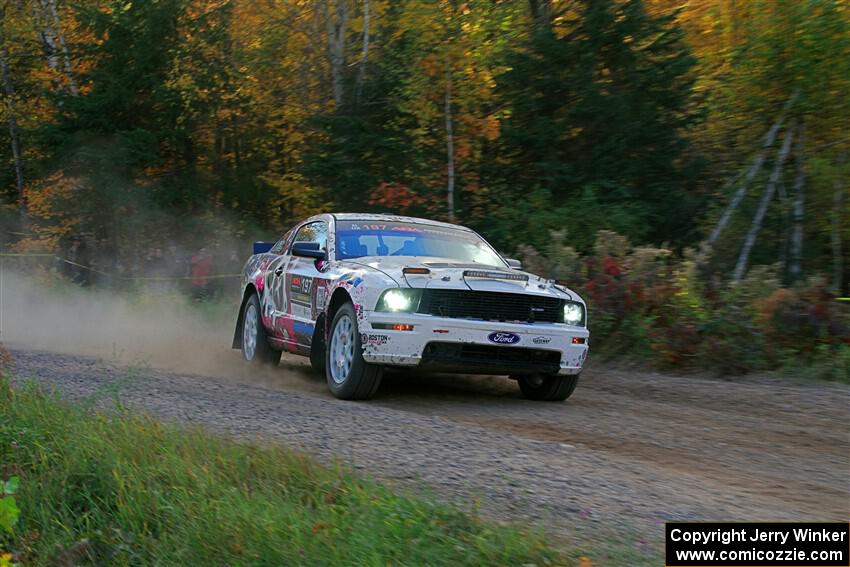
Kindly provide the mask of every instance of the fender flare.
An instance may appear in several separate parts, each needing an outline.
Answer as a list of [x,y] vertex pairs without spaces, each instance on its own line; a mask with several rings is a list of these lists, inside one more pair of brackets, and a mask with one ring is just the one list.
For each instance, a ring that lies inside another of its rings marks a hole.
[[252,295],[257,293],[254,285],[249,283],[245,288],[238,313],[232,346],[233,349],[241,349],[242,327],[242,316],[247,302]]

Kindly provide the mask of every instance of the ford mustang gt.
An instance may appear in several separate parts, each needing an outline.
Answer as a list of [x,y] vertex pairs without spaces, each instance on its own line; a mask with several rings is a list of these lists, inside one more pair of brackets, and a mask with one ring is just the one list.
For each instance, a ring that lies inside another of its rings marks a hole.
[[369,214],[320,214],[297,224],[276,243],[256,243],[242,275],[242,296],[233,343],[248,363],[278,365],[283,350],[308,357],[314,369],[324,373],[331,393],[342,399],[367,399],[374,396],[386,367],[405,367],[442,372],[507,375],[517,380],[523,395],[533,400],[564,400],[573,393],[588,352],[585,302],[573,291],[553,281],[521,271],[518,261],[504,258],[477,233],[465,227],[416,218]]

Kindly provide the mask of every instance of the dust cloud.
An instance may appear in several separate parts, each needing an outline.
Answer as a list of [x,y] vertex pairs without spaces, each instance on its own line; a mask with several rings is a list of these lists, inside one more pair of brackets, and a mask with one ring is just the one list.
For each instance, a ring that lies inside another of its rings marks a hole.
[[323,384],[310,385],[319,378],[308,373],[302,361],[289,358],[282,363],[283,368],[265,369],[246,365],[237,350],[231,348],[239,301],[236,295],[209,302],[197,302],[181,293],[158,293],[151,291],[124,293],[98,288],[84,288],[62,282],[45,285],[36,278],[6,269],[0,275],[0,341],[11,349],[38,350],[95,357],[118,364],[144,368],[149,367],[183,373],[207,375],[274,387],[294,381],[311,390],[321,388]]

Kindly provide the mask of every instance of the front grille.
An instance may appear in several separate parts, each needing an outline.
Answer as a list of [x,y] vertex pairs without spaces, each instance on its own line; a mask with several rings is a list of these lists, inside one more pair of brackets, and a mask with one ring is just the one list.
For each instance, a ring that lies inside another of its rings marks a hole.
[[421,364],[425,369],[491,374],[499,374],[515,372],[537,372],[556,373],[560,365],[560,353],[557,351],[529,348],[458,343],[429,342],[423,351]]
[[418,312],[449,318],[465,318],[507,322],[511,321],[556,323],[561,321],[563,302],[556,298],[537,295],[450,289],[424,289]]

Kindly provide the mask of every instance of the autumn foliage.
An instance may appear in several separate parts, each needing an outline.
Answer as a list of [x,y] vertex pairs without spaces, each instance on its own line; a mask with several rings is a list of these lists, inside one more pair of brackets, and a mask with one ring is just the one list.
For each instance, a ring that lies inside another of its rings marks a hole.
[[[92,249],[103,273],[142,272],[138,258],[172,246],[221,248],[275,237],[309,214],[331,210],[392,212],[455,220],[476,229],[506,254],[535,248],[549,259],[540,269],[580,286],[599,312],[600,335],[610,333],[666,364],[680,365],[715,358],[730,371],[773,366],[793,348],[820,356],[834,347],[835,295],[850,295],[850,156],[850,3],[840,0],[717,2],[713,0],[464,0],[194,0],[59,2],[59,0],[7,2],[0,27],[0,166],[0,245],[19,251],[64,252],[76,246]],[[776,289],[742,292],[767,266]],[[705,244],[732,202],[736,203],[721,235]],[[786,155],[776,150],[793,137]]]
[[680,367],[734,373],[776,369],[846,381],[850,378],[850,309],[843,307],[821,279],[817,278],[791,288],[782,286],[773,269],[759,268],[737,286],[701,279],[690,253],[680,256],[664,248],[633,247],[619,235],[604,231],[599,233],[594,253],[584,257],[564,252],[563,235],[553,235],[552,245],[542,254],[529,247],[524,247],[524,261],[529,268],[554,277],[566,273],[572,276],[567,282],[587,300],[594,353],[603,356],[623,356],[655,363],[662,367]]

